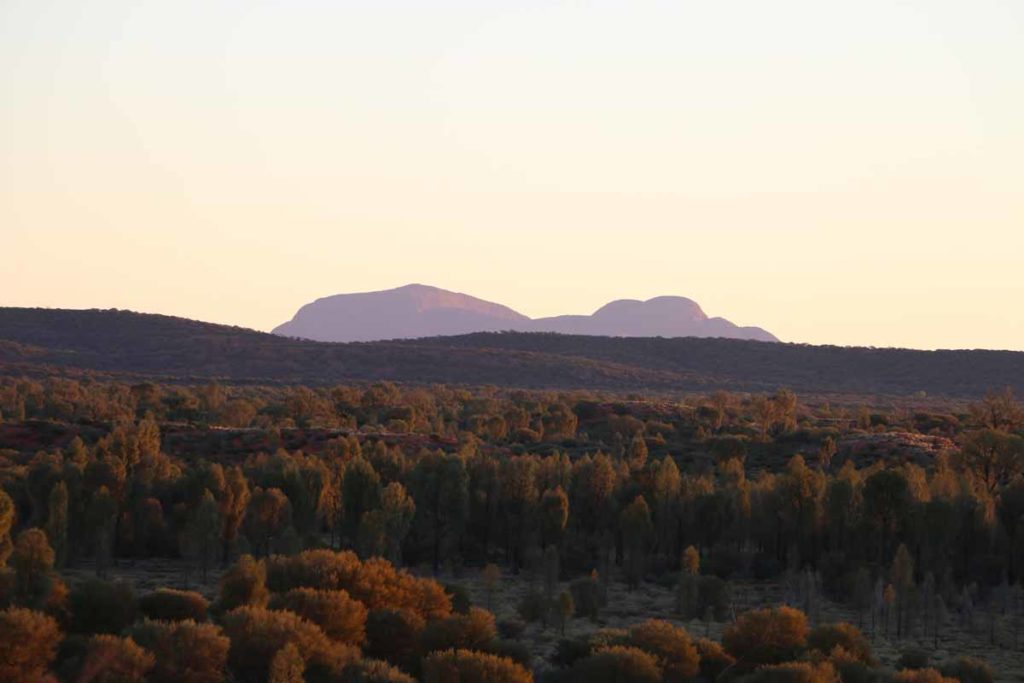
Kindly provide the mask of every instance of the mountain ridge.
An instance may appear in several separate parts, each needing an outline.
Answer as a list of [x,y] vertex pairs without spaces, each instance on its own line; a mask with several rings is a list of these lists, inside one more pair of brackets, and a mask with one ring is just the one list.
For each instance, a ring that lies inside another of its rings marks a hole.
[[421,284],[412,284],[388,290],[331,295],[303,305],[290,320],[273,329],[272,334],[316,341],[341,342],[411,339],[500,331],[523,332],[549,332],[590,336],[637,337],[717,337],[772,342],[780,340],[762,328],[738,326],[722,317],[708,317],[696,301],[680,296],[659,296],[647,300],[621,299],[610,302],[589,315],[562,315],[532,319],[506,306],[461,293]]
[[534,333],[488,333],[400,341],[333,343],[294,339],[248,329],[161,315],[112,310],[0,308],[0,374],[21,377],[111,377],[141,381],[261,383],[322,386],[346,382],[392,381],[419,384],[493,385],[514,388],[631,391],[707,392],[718,389],[764,393],[784,386],[799,392],[868,396],[920,397],[920,391],[936,397],[977,398],[992,389],[1008,387],[1024,395],[1024,352],[977,350],[926,351],[861,347],[845,347],[708,338],[624,338]]

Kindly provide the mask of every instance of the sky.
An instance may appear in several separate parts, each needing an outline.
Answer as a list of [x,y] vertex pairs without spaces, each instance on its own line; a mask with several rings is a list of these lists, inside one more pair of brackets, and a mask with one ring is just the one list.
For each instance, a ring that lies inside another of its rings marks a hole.
[[674,294],[694,298],[709,314],[768,329],[787,342],[916,347],[1024,349],[1024,6],[1020,0],[825,0],[609,1],[211,0],[0,0],[0,306],[133,309],[270,330],[316,297],[422,282],[500,302],[531,316],[591,312],[609,300]]

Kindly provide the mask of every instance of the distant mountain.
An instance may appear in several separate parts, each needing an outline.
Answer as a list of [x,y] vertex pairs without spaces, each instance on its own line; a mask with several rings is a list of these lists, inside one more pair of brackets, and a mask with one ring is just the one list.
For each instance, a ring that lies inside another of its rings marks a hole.
[[888,396],[977,397],[994,388],[1008,387],[1024,395],[1024,352],[978,350],[934,351],[818,346],[707,338],[624,338],[538,333],[487,333],[398,341],[327,343],[295,339],[239,328],[165,316],[118,311],[0,308],[0,375],[35,378],[58,377],[114,377],[134,383],[151,379],[163,381],[305,384],[322,386],[342,382],[387,380],[414,383],[442,383],[527,388],[633,391],[704,392],[716,389],[763,392],[786,386],[800,393],[822,393],[878,397]]
[[273,334],[319,341],[345,342],[421,338],[496,331],[549,332],[565,334],[626,337],[717,337],[775,342],[779,340],[761,328],[737,326],[721,317],[709,318],[695,301],[682,297],[664,296],[645,301],[623,300],[611,302],[591,315],[566,315],[533,320],[507,307],[470,296],[423,285],[414,284],[395,289],[368,293],[342,294],[319,299],[302,307],[290,321],[274,329]]

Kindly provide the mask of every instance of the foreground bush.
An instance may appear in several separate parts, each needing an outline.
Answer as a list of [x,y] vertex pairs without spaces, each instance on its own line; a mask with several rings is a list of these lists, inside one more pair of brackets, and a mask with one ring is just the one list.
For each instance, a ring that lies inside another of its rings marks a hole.
[[266,584],[266,572],[263,564],[249,555],[244,555],[224,573],[221,579],[219,609],[226,611],[243,606],[261,607],[266,606],[269,596]]
[[795,659],[801,649],[805,646],[808,633],[807,617],[801,611],[787,607],[779,607],[754,610],[744,613],[724,631],[722,642],[725,649],[741,663],[757,665],[781,663]]
[[702,678],[709,681],[715,681],[727,669],[735,664],[736,660],[724,650],[720,643],[704,638],[696,640],[696,647],[699,657],[699,671]]
[[383,661],[372,659],[362,659],[346,668],[341,678],[341,683],[416,683],[415,679],[393,666]]
[[696,676],[699,670],[699,654],[686,631],[665,621],[651,619],[633,627],[629,632],[629,644],[654,656],[661,670],[663,683],[682,683]]
[[827,662],[816,664],[808,662],[789,662],[781,664],[765,666],[740,679],[741,683],[841,683],[840,678],[831,664]]
[[933,668],[924,668],[922,669],[905,670],[898,672],[892,679],[898,683],[959,683],[958,679],[944,677],[939,671]]
[[61,636],[57,623],[54,619],[42,613],[20,608],[10,608],[0,612],[0,681],[22,682],[27,683],[44,680],[44,675],[56,655]]
[[239,680],[256,682],[267,681],[272,660],[279,650],[288,644],[294,644],[306,663],[308,680],[313,681],[340,674],[346,665],[358,659],[358,650],[348,645],[331,641],[319,627],[293,613],[285,611],[273,611],[263,608],[246,606],[238,608],[226,614],[223,620],[224,631],[230,642],[228,660],[230,669]]
[[93,683],[141,683],[147,679],[146,674],[156,663],[153,655],[130,639],[106,634],[92,636],[78,680]]
[[419,615],[409,610],[371,610],[368,615],[366,627],[368,642],[363,651],[367,656],[383,660],[409,671],[414,671],[418,663],[418,648],[420,636],[425,627],[425,622]]
[[184,591],[167,588],[161,588],[139,598],[139,608],[144,616],[154,620],[173,621],[181,621],[190,620],[198,622],[206,621],[209,603],[201,594],[191,591]]
[[636,647],[610,646],[576,662],[571,671],[570,680],[576,683],[660,683],[662,674],[654,656]]
[[230,643],[219,627],[212,624],[191,621],[169,622],[146,621],[131,630],[132,639],[155,656],[156,662],[148,680],[158,683],[217,683],[226,679],[225,672]]
[[270,608],[277,610],[288,610],[319,626],[330,639],[360,647],[366,640],[366,629],[367,609],[363,604],[352,599],[345,590],[319,590],[308,588],[296,588],[283,595],[275,596],[271,599]]
[[489,654],[464,650],[448,650],[433,653],[423,660],[423,679],[424,683],[527,683],[532,683],[533,679],[532,674],[512,660]]
[[480,608],[472,607],[467,614],[454,614],[447,618],[429,623],[420,638],[422,652],[427,653],[439,650],[481,650],[497,638],[497,630],[493,614]]
[[874,659],[869,641],[857,627],[845,622],[817,626],[809,634],[807,640],[808,647],[828,656],[838,646],[852,658],[869,665],[874,665]]
[[96,579],[90,579],[74,586],[70,592],[69,601],[72,617],[70,630],[75,633],[90,634],[117,634],[135,622],[137,605],[134,592],[129,584],[122,582],[112,582]]
[[406,609],[414,611],[425,620],[444,618],[452,613],[451,600],[439,583],[433,580],[414,577],[406,572],[397,570],[386,560],[376,557],[362,563],[354,553],[325,550],[310,550],[291,557],[275,556],[267,560],[266,575],[268,589],[276,593],[282,593],[297,588],[310,588],[320,590],[344,590],[354,599],[362,603],[369,609]]
[[962,683],[992,683],[994,676],[991,667],[983,661],[970,657],[961,657],[951,663],[942,666],[940,671],[944,676],[957,679]]

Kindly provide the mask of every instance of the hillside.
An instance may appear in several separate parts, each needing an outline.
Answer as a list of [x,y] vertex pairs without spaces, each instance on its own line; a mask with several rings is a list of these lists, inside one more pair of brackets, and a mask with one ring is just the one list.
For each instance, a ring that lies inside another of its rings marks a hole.
[[618,338],[517,333],[487,333],[417,340],[344,344],[303,341],[245,329],[164,316],[119,311],[1,308],[0,317],[0,372],[10,375],[34,374],[75,369],[144,377],[323,384],[344,381],[377,380],[430,383],[492,384],[511,387],[705,391],[718,388],[764,392],[782,386],[806,392],[908,395],[923,392],[936,396],[976,397],[993,387],[1009,386],[1024,394],[1024,353],[1000,351],[924,351],[816,346],[723,339]]
[[424,285],[413,284],[390,290],[336,295],[319,299],[302,307],[291,320],[274,329],[273,334],[310,340],[340,342],[423,338],[496,331],[535,332],[624,337],[714,337],[777,341],[776,337],[760,328],[738,326],[721,317],[709,318],[697,303],[685,297],[663,296],[644,301],[632,300],[617,300],[603,306],[591,315],[568,315],[532,319],[505,306],[467,295]]

